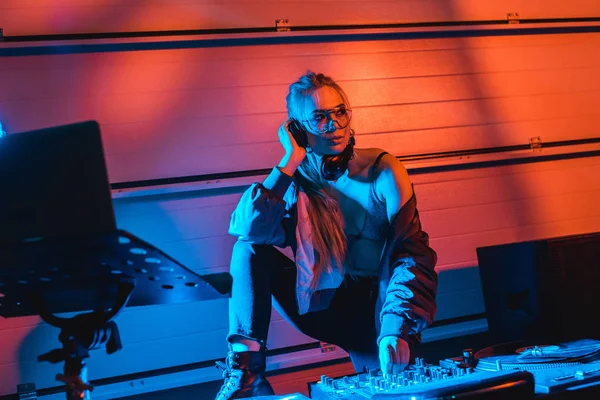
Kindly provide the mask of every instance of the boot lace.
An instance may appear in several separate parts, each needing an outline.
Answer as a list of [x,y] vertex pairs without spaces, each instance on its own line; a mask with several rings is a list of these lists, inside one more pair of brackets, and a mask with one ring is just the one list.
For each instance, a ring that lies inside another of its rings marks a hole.
[[221,388],[217,397],[218,400],[224,399],[223,400],[227,399],[237,390],[241,388],[242,384],[242,379],[243,371],[240,369],[233,368],[236,364],[232,357],[227,357],[227,364],[220,361],[216,361],[216,367],[222,370],[222,377],[224,378],[224,382]]

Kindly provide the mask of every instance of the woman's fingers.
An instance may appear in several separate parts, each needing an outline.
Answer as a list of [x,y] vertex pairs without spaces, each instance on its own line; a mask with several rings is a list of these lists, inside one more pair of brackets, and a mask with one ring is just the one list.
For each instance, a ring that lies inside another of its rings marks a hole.
[[409,363],[410,351],[408,344],[404,340],[397,338],[393,338],[396,340],[387,339],[386,342],[381,344],[379,350],[380,366],[382,373],[386,376],[392,374],[397,374],[403,371]]

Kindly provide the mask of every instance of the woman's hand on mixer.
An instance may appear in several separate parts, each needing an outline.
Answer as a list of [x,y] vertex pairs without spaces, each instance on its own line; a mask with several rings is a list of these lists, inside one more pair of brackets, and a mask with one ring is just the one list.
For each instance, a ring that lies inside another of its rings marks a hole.
[[410,349],[408,343],[404,340],[398,337],[392,336],[387,336],[382,338],[379,344],[379,353],[380,367],[385,377],[386,376],[392,374],[397,374],[405,369],[405,367],[409,364],[410,356]]

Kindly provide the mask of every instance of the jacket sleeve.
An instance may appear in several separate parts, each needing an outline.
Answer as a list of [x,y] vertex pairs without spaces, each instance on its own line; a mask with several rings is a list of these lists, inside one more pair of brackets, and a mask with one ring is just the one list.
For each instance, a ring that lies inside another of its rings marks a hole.
[[231,216],[229,230],[230,234],[253,244],[268,244],[283,247],[287,246],[285,223],[289,218],[289,205],[284,201],[284,197],[294,179],[275,167],[263,183],[254,183],[245,191]]
[[409,336],[418,334],[432,323],[436,312],[436,300],[438,277],[434,269],[437,259],[435,251],[428,246],[428,235],[421,230],[416,236],[415,241],[402,246],[402,251],[395,250],[391,255],[389,265],[390,276],[386,287],[380,288],[385,290],[381,307],[380,316],[381,328],[378,343],[384,336],[396,336],[408,340]]

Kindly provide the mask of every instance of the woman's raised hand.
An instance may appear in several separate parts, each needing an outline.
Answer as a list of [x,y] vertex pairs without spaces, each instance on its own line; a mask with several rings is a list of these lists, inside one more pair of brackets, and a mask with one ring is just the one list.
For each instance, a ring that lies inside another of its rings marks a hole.
[[290,120],[288,120],[279,127],[278,134],[279,140],[285,152],[285,157],[301,162],[306,155],[306,149],[298,145],[292,134],[289,129]]

